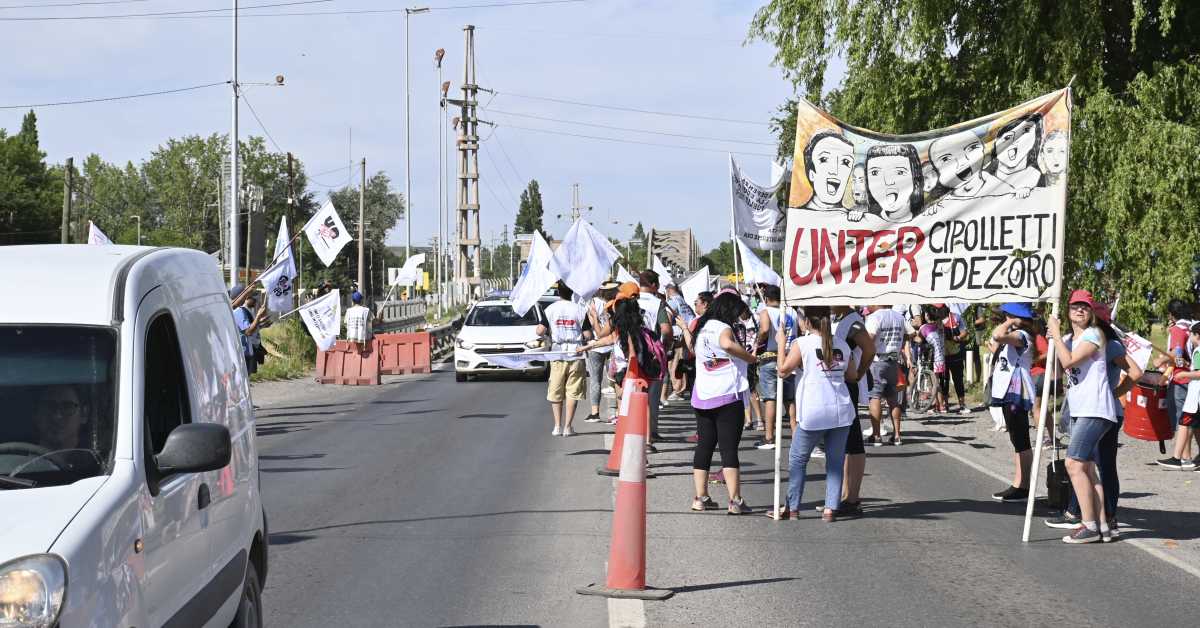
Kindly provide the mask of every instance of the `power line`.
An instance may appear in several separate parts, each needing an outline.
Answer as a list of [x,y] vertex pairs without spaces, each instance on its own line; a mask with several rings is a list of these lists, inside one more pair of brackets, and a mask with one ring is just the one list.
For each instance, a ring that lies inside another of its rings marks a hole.
[[[84,20],[113,19],[225,19],[231,16],[232,10],[228,8],[216,9],[111,15],[88,16],[40,17],[0,18],[0,21]],[[356,9],[321,11],[306,11],[255,13],[239,13],[239,18],[328,16],[347,16],[404,13],[404,8],[392,9]],[[497,8],[581,3],[591,0],[529,0],[525,1],[456,5],[436,7],[428,7],[430,11]],[[270,8],[330,2],[335,0],[309,0],[286,3],[247,6],[240,9]]]
[[[0,17],[0,21],[9,22],[66,21],[88,21],[112,19],[143,18],[173,17],[182,16],[196,16],[204,14],[221,13],[226,14],[219,17],[227,17],[233,12],[229,7],[219,9],[200,9],[139,13],[115,14],[87,16],[45,16],[37,17],[29,16],[7,17]],[[295,0],[290,2],[254,5],[248,5],[241,8],[248,9],[271,8],[334,2],[334,0]]]
[[563,104],[613,110],[663,116],[675,118],[685,118],[763,126],[767,125],[766,122],[724,118],[674,112],[666,112],[611,105],[605,105],[540,96],[526,95],[507,92],[497,92],[497,95],[505,95],[513,97],[552,102]]
[[0,5],[0,10],[23,9],[36,9],[85,6],[108,5],[138,3],[152,1],[154,0],[95,0],[93,1],[82,1],[58,3],[14,5]]
[[496,129],[493,129],[493,137],[495,138],[497,146],[499,147],[503,155],[520,183],[526,182],[526,180],[520,173],[502,143]]
[[508,184],[507,179],[487,150],[486,145],[481,142],[481,147],[483,148],[483,152],[488,161],[492,166],[499,177],[504,187],[508,192],[510,196],[514,200],[518,198],[513,192],[511,186]]
[[17,105],[6,105],[0,106],[0,110],[21,109],[69,105],[116,101],[144,97],[179,93],[189,91],[197,90],[220,85],[228,85],[232,81],[222,81],[168,90],[164,90],[110,97],[89,98],[76,100]]
[[706,152],[727,153],[772,157],[777,157],[773,154],[708,148],[632,140],[599,136],[570,133],[561,131],[518,126],[514,125],[506,125],[507,128],[511,128],[541,133],[613,142],[653,146]]
[[769,146],[776,146],[776,142],[763,142],[691,135],[678,133],[623,127],[547,117],[530,114],[516,113],[493,109],[488,109],[487,112],[533,119],[607,129],[659,135],[691,139]]
[[331,174],[336,172],[340,172],[352,166],[348,165],[343,165],[343,166],[320,172],[307,175],[310,178],[316,176],[321,176],[327,174]]
[[619,33],[614,33],[579,31],[569,31],[517,28],[494,26],[477,26],[476,30],[490,30],[537,34],[550,37],[567,38],[587,37],[604,38],[645,39],[679,40],[690,41],[715,42],[740,46],[744,42],[740,39],[726,38],[713,36],[693,35],[680,35],[672,33],[639,32]]
[[279,153],[286,153],[274,139],[244,93],[242,93],[241,98],[246,104],[252,115],[268,139]]

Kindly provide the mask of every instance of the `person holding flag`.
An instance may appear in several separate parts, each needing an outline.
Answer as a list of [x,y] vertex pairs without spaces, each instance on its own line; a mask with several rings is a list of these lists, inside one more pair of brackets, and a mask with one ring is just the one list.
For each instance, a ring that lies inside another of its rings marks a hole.
[[236,285],[229,289],[232,312],[235,324],[240,332],[240,339],[248,374],[255,373],[260,362],[265,360],[265,352],[262,347],[259,332],[262,328],[269,326],[269,313],[266,302],[258,306],[253,291],[244,290],[242,286]]
[[[551,406],[553,422],[552,436],[571,436],[575,434],[571,425],[577,403],[584,398],[585,367],[580,355],[550,361],[550,372],[547,391],[547,399]],[[573,292],[565,282],[559,281],[556,290],[559,300],[546,307],[544,311],[546,323],[537,325],[536,332],[538,336],[550,335],[552,352],[576,352],[583,343],[583,324],[587,316],[585,308],[572,300]]]

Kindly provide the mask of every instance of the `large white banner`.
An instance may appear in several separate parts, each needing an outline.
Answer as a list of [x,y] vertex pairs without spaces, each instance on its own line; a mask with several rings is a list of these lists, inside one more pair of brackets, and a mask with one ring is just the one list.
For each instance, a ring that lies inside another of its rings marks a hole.
[[333,346],[340,332],[341,316],[341,304],[339,291],[335,289],[325,295],[306,304],[299,309],[299,314],[313,339],[320,350],[327,351]]
[[812,303],[848,305],[955,302],[1031,301],[1055,299],[1060,293],[1070,116],[1068,91],[1058,91],[997,114],[941,130],[906,136],[888,136],[848,126],[806,103],[800,103],[784,265],[784,298],[789,305]]
[[730,154],[731,195],[734,235],[744,240],[754,248],[762,250],[783,250],[786,230],[786,214],[775,197],[784,180],[785,168],[772,167],[775,176],[770,184],[766,186],[758,184],[742,173],[734,158]]
[[321,208],[305,225],[303,230],[314,250],[325,265],[330,266],[336,258],[341,249],[352,240],[351,235],[340,219],[332,202],[327,200]]

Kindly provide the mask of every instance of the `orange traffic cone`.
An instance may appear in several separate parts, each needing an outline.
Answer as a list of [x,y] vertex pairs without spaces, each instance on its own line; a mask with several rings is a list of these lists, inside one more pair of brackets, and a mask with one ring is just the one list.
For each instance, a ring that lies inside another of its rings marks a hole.
[[[618,423],[628,423],[621,445],[621,456],[616,503],[614,511],[607,580],[603,587],[594,584],[576,589],[577,593],[610,597],[661,600],[671,597],[674,592],[669,589],[647,589],[645,583],[646,503],[646,461],[645,446],[648,430],[648,395],[638,390],[630,395],[629,411],[626,420]],[[613,451],[617,450],[618,444],[614,442]]]
[[646,388],[645,382],[630,377],[626,377],[623,384],[621,397],[618,401],[617,410],[617,423],[612,447],[607,461],[595,471],[600,475],[609,476],[619,476],[624,441],[629,428],[628,411],[632,393],[636,390]]

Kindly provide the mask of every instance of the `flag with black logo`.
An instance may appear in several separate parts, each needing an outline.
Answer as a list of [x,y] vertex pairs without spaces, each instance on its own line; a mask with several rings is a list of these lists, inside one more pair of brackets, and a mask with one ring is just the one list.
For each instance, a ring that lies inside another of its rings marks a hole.
[[352,240],[350,234],[340,219],[332,202],[328,199],[321,208],[305,225],[303,230],[314,250],[325,265],[330,266],[336,258],[341,249]]

